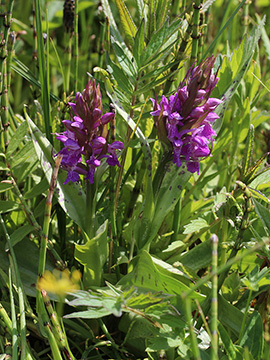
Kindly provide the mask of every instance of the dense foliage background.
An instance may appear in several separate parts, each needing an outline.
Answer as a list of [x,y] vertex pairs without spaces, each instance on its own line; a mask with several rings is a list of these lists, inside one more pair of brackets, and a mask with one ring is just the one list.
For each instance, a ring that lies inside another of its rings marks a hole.
[[[270,275],[269,264],[270,127],[269,122],[270,0],[245,1],[231,0],[180,1],[154,0],[77,1],[7,0],[0,3],[1,133],[0,168],[1,173],[0,194],[0,359],[198,359],[270,359],[269,304]],[[200,161],[200,172],[191,174],[183,164],[181,171],[172,161],[172,150],[162,143],[152,116],[153,102],[176,93],[188,70],[211,56],[215,57],[213,72],[220,78],[211,95],[223,102],[214,109],[219,118],[212,124],[217,136],[211,149],[211,155]],[[67,175],[60,157],[55,156],[63,147],[55,134],[65,131],[63,120],[70,120],[74,115],[69,105],[76,102],[76,92],[82,93],[90,79],[100,87],[104,113],[115,112],[114,118],[103,128],[102,136],[110,141],[124,142],[124,149],[117,152],[119,166],[109,166],[104,158],[96,169],[93,185],[81,176],[79,182],[65,182]]]

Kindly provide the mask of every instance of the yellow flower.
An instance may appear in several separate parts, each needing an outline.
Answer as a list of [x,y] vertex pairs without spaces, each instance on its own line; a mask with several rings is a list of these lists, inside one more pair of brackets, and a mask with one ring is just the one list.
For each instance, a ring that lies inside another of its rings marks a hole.
[[73,292],[80,289],[80,287],[78,283],[81,277],[81,273],[77,270],[73,270],[71,274],[67,268],[63,271],[57,270],[59,269],[54,269],[53,272],[46,270],[41,278],[37,281],[37,289],[43,289],[48,292],[58,295],[60,297],[65,297],[66,293]]

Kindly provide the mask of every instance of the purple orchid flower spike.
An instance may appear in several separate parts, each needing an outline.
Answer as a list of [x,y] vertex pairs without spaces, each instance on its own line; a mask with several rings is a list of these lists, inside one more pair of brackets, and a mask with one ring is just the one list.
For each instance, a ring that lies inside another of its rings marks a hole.
[[213,74],[213,68],[215,61],[215,56],[208,58],[195,67],[193,66],[189,69],[184,79],[180,84],[175,94],[170,96],[168,100],[163,94],[160,104],[155,99],[151,99],[153,103],[153,110],[151,114],[154,118],[159,138],[166,147],[172,151],[173,161],[179,168],[185,161],[188,172],[199,174],[199,160],[212,155],[209,146],[211,147],[216,136],[215,132],[212,128],[214,121],[219,117],[214,111],[218,104],[222,102],[220,99],[210,97],[212,92],[218,81],[217,74]]
[[109,132],[106,125],[115,118],[115,112],[109,112],[102,115],[103,109],[101,98],[101,94],[99,85],[96,86],[94,79],[90,79],[82,93],[78,92],[75,99],[75,103],[69,103],[71,110],[71,120],[62,120],[66,130],[60,134],[56,134],[58,139],[64,144],[64,148],[59,153],[63,155],[61,167],[68,171],[68,174],[65,183],[78,181],[82,175],[93,184],[95,171],[100,165],[103,158],[106,158],[109,166],[119,166],[117,155],[117,151],[124,149],[123,143],[115,140],[112,144],[108,144]]

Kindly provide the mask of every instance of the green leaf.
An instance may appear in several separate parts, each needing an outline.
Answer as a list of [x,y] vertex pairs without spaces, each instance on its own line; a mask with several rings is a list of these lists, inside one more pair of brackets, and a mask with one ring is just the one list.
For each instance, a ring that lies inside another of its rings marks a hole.
[[120,16],[121,23],[123,27],[125,34],[130,40],[135,36],[137,30],[132,18],[125,4],[122,0],[116,0],[116,3]]
[[87,289],[91,286],[100,286],[102,282],[103,276],[103,266],[107,260],[108,254],[108,242],[107,235],[108,221],[101,225],[93,239],[89,239],[86,234],[87,242],[83,245],[79,245],[75,244],[75,251],[74,255],[75,259],[81,263],[84,267],[84,275],[83,279],[84,285]]
[[137,72],[134,65],[135,65],[130,58],[129,60],[129,58],[118,42],[117,42],[112,38],[111,42],[116,55],[121,68],[123,69],[123,70],[129,77],[133,82],[135,81]]
[[249,186],[248,189],[252,195],[254,197],[258,199],[260,199],[267,203],[268,204],[270,204],[270,199],[268,197],[258,190],[250,188]]
[[[140,87],[142,87],[144,82],[146,82],[146,80],[155,81],[154,79],[158,78],[163,72],[166,73],[170,68],[179,63],[179,61],[177,60],[164,65],[162,65],[160,64],[152,70],[143,74],[142,72],[142,76],[139,78],[138,82],[139,80]],[[179,71],[178,69],[177,71]]]
[[18,203],[14,201],[8,200],[0,200],[0,211],[1,215],[2,213],[14,211],[20,209],[20,207]]
[[[38,246],[34,242],[29,240],[29,238],[25,237],[14,246],[14,250],[19,271],[25,293],[30,296],[35,297],[36,295],[36,285],[38,270],[38,266],[39,250]],[[5,250],[6,242],[4,241],[0,241],[0,268],[2,268],[6,273],[10,265],[7,253]],[[50,257],[47,257],[46,264],[46,269],[52,272],[56,265],[51,261]],[[54,297],[53,299],[58,300]]]
[[[48,57],[45,57],[45,51],[43,34],[42,27],[41,8],[40,4],[40,0],[34,0],[35,15],[37,32],[36,31],[37,37],[37,46],[39,70],[39,75],[41,87],[41,95],[43,108],[45,129],[47,138],[52,144],[52,124],[50,103],[49,82],[49,75],[48,77],[49,70]],[[49,50],[47,46],[47,53]]]
[[[118,285],[127,286],[134,286],[143,289],[152,291],[157,292],[161,291],[166,294],[177,295],[181,296],[185,292],[190,290],[188,286],[176,279],[172,276],[159,271],[157,267],[154,263],[151,257],[147,251],[143,250],[134,260],[135,264],[133,265],[133,269],[118,282]],[[204,297],[198,293],[194,292],[191,294],[191,298],[200,300]]]
[[176,348],[180,346],[184,346],[183,337],[178,335],[179,331],[172,331],[168,332],[167,330],[167,332],[155,337],[150,339],[147,343],[147,347],[145,351],[148,352],[154,352],[163,350],[164,351],[168,350],[172,348],[172,349]]
[[137,138],[139,139],[143,154],[144,154],[144,158],[147,174],[146,179],[145,200],[144,215],[144,219],[149,222],[152,217],[153,211],[153,201],[152,178],[152,158],[151,149],[147,140],[137,124],[131,118],[124,109],[112,88],[112,86],[107,78],[105,83],[106,89],[108,95],[113,102],[117,111],[122,117],[126,122],[129,127],[133,130]]
[[28,141],[14,156],[11,161],[11,168],[16,178],[18,183],[24,181],[29,174],[30,174],[37,168],[38,164],[38,158],[35,151],[32,141]]
[[243,359],[243,355],[242,353],[233,343],[230,336],[222,324],[219,321],[218,326],[218,330],[220,338],[224,346],[224,348],[228,357],[229,360],[241,360]]
[[234,306],[228,302],[221,296],[219,294],[218,299],[218,315],[219,319],[223,326],[224,326],[228,328],[237,336],[239,336],[241,329],[242,323],[244,318],[244,314],[238,309]]
[[139,69],[141,66],[141,59],[143,54],[144,46],[144,37],[145,21],[146,20],[142,19],[140,26],[135,36],[134,41],[133,51],[135,60],[136,60],[137,66]]
[[262,357],[261,357],[263,349],[264,338],[263,333],[263,323],[260,314],[256,311],[254,311],[251,316],[248,322],[245,326],[245,329],[239,344],[244,348],[244,347],[248,347],[248,349],[251,354],[255,360],[261,360]]
[[[160,317],[156,315],[157,310],[162,315],[170,316],[171,310],[168,314],[169,303],[168,302],[169,296],[160,293],[141,293],[134,287],[127,289],[127,291],[123,291],[109,283],[107,283],[107,288],[98,289],[97,291],[79,291],[73,294],[74,299],[68,302],[70,306],[86,306],[88,310],[70,314],[64,317],[101,318],[100,317],[112,314],[118,317],[122,315],[122,311],[127,312],[135,313],[149,319],[149,316]],[[182,327],[185,325],[178,318],[178,327]]]
[[24,193],[24,197],[25,199],[29,199],[34,198],[41,194],[45,193],[48,189],[49,188],[49,184],[47,179],[46,177],[42,177],[42,179],[35,184],[37,185],[33,185],[33,187],[28,191]]
[[[270,40],[265,28],[265,26],[263,26],[262,31],[262,41],[264,45],[267,56],[267,59],[270,60]],[[257,13],[255,14],[258,22],[259,21],[261,20],[258,14]]]
[[32,225],[28,224],[24,225],[15,230],[10,236],[10,239],[13,246],[14,246],[19,242],[25,238],[29,233],[35,230],[35,229]]
[[[263,26],[265,21],[265,16],[262,21],[258,25],[253,27],[250,37],[244,39],[238,49],[234,53],[230,62],[225,58],[223,61],[222,67],[220,71],[220,80],[218,84],[217,89],[223,88],[223,95],[217,96],[224,101],[218,105],[215,111],[219,116],[219,119],[215,120],[214,129],[217,133],[220,130],[225,111],[229,102],[236,91],[239,85],[241,80],[244,76],[248,68],[259,40],[261,34],[261,30]],[[216,97],[216,92],[213,92],[213,96]],[[223,78],[222,74],[225,74],[224,78]],[[227,74],[230,74],[229,78]]]
[[156,28],[158,29],[163,25],[164,21],[167,16],[168,12],[168,6],[172,4],[171,3],[169,0],[157,0],[156,5]]
[[267,208],[264,206],[259,202],[256,199],[252,198],[253,203],[257,214],[263,224],[263,225],[268,233],[269,235],[270,233],[270,215],[269,208]]
[[237,300],[238,298],[240,285],[240,281],[239,274],[236,272],[234,272],[228,276],[227,277],[224,282],[221,289],[222,289],[222,293],[225,299],[228,301],[232,302]]
[[[154,75],[153,78],[154,80],[151,81],[147,84],[138,88],[134,93],[134,95],[140,96],[138,95],[143,94],[144,94],[150,90],[154,89],[155,87],[159,86],[163,83],[169,78],[178,72],[179,70],[177,69],[176,71],[170,72],[163,76],[158,76]],[[167,64],[170,65],[165,67],[170,68],[177,62]],[[160,73],[164,71],[158,71],[160,70],[159,68],[155,70],[156,73],[160,72]]]
[[117,83],[120,88],[127,93],[128,96],[132,96],[133,88],[128,78],[122,69],[112,62],[112,61],[109,55],[107,54],[106,60],[107,58],[107,64],[109,73],[113,76]]
[[156,22],[155,5],[155,1],[153,0],[149,0],[148,7],[148,15],[147,19],[148,29],[148,39],[150,39],[151,41],[152,35],[155,31],[156,33]]
[[270,167],[265,169],[267,170],[259,174],[256,178],[257,179],[252,180],[252,181],[249,185],[249,187],[254,188],[260,187],[262,185],[269,183],[270,175]]
[[222,28],[223,29],[220,29],[214,40],[211,43],[207,50],[204,54],[202,58],[203,60],[209,52],[211,55],[218,39],[222,34],[227,27],[236,15],[242,6],[244,5],[245,1],[246,0],[242,0],[241,2],[230,17]]
[[[11,64],[12,71],[13,70],[18,74],[21,76],[32,85],[33,85],[40,89],[41,87],[40,83],[36,78],[33,73],[31,73],[30,69],[24,64],[19,60],[14,57],[13,57],[12,61],[15,62]],[[50,94],[51,99],[52,99],[56,101],[59,101],[62,100],[55,95],[51,93]]]
[[9,169],[6,164],[7,163],[5,163],[1,161],[0,162],[0,171],[9,171]]
[[261,286],[266,285],[270,285],[270,279],[269,272],[270,274],[270,269],[264,267],[261,271],[258,266],[259,265],[256,265],[251,272],[249,272],[246,279],[244,279],[244,283],[247,288],[253,291],[258,291]]
[[[64,318],[72,318],[91,319],[96,319],[101,318],[105,316],[111,315],[113,313],[112,309],[106,309],[105,307],[101,308],[103,307],[99,308],[96,308],[90,309],[83,311],[74,312],[70,314],[64,316]],[[122,314],[118,315],[121,316],[121,315]]]
[[266,122],[268,121],[270,114],[270,112],[266,111],[256,110],[258,111],[254,111],[251,115],[251,122],[254,126],[255,128],[259,126],[261,123]]
[[24,121],[16,130],[11,139],[7,148],[6,155],[7,159],[9,160],[11,156],[16,150],[24,138],[27,132],[28,124],[27,126],[27,121]]
[[187,172],[185,166],[182,166],[181,170],[176,167],[175,164],[171,164],[171,166],[166,173],[163,180],[159,191],[156,200],[154,212],[154,216],[152,217],[152,221],[148,224],[148,228],[144,235],[139,238],[139,244],[140,248],[144,247],[146,248],[156,236],[161,225],[168,213],[174,208],[180,197],[183,189],[191,176],[191,173]]
[[[57,183],[55,190],[55,196],[57,196],[59,203],[63,209],[71,219],[77,223],[82,229],[86,229],[85,221],[86,215],[86,198],[85,194],[80,186],[76,183],[70,183],[63,185],[66,178],[66,173],[60,170],[58,174]],[[30,118],[25,111],[25,116],[29,125],[30,130],[34,146],[42,168],[47,180],[49,184],[51,179],[52,173],[52,167],[54,166],[53,153],[53,149],[50,143],[45,136],[40,131]]]
[[179,262],[181,263],[188,268],[192,269],[193,271],[197,271],[211,264],[212,259],[211,254],[211,249],[212,249],[211,245],[210,240],[207,240],[202,243],[192,248],[192,249],[185,253],[180,257],[179,258]]
[[268,167],[264,168],[260,173],[259,171],[256,175],[257,170],[260,168],[264,161],[267,157],[268,154],[266,153],[257,161],[256,161],[254,165],[248,169],[248,170],[243,180],[243,182],[247,184],[251,183],[254,179],[262,173],[268,170]]
[[[182,23],[183,22],[178,19],[176,20],[170,24],[168,20],[166,20],[162,27],[153,35],[144,52],[142,62],[142,66],[145,66],[149,64],[159,56],[160,51],[164,50],[169,46],[165,43],[168,39],[172,40],[172,35],[181,27]],[[171,43],[170,46],[172,45]]]
[[7,191],[13,188],[13,184],[7,183],[2,183],[1,181],[0,186],[0,193]]
[[251,163],[251,159],[253,150],[254,136],[254,127],[255,126],[251,125],[250,126],[247,138],[247,142],[244,153],[243,162],[241,173],[245,176],[247,173],[248,167],[249,167]]
[[201,218],[196,218],[198,219],[191,220],[191,222],[187,225],[184,226],[185,230],[184,230],[183,234],[190,234],[197,231],[201,230],[203,228],[208,227],[208,225],[207,221]]
[[124,299],[119,296],[113,296],[105,294],[101,292],[98,293],[89,291],[79,291],[72,295],[76,298],[71,301],[67,302],[71,306],[86,306],[89,308],[84,311],[75,312],[63,317],[68,318],[81,318],[96,319],[105,316],[113,314],[113,315],[118,317],[122,315],[122,311],[121,307],[124,303]]
[[129,49],[124,42],[122,37],[118,29],[112,13],[111,10],[108,0],[101,0],[102,6],[106,15],[107,16],[109,20],[110,28],[112,36],[114,39],[114,41],[118,43],[126,57],[130,60],[128,61],[132,61],[133,56]]

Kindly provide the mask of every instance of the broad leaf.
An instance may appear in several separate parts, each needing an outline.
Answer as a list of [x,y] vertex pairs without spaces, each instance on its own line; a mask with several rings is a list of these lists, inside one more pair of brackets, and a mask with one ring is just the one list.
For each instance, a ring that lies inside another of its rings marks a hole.
[[241,329],[242,323],[244,318],[244,314],[238,309],[234,306],[225,300],[222,296],[218,296],[218,313],[219,319],[223,326],[230,329],[236,336],[239,336]]
[[[187,285],[177,280],[171,275],[166,274],[158,270],[151,257],[147,251],[142,251],[134,260],[135,263],[131,272],[126,275],[119,281],[118,285],[127,286],[134,286],[142,289],[149,290],[155,292],[161,291],[166,294],[177,295],[181,296],[185,292],[189,291],[190,289]],[[191,298],[200,300],[204,297],[198,293],[194,292],[191,294]]]
[[240,340],[240,346],[244,347],[248,347],[248,349],[251,354],[255,360],[260,360],[262,359],[261,355],[262,355],[264,339],[263,332],[263,323],[260,314],[256,311],[254,311],[251,316],[248,322],[245,326],[245,329],[241,339]]
[[187,171],[184,165],[180,170],[173,164],[167,170],[158,193],[155,203],[154,215],[152,219],[151,223],[148,224],[148,228],[144,235],[139,239],[139,244],[140,248],[147,248],[151,242],[156,236],[161,225],[168,213],[173,209],[180,198],[182,193],[182,190],[185,186],[192,174]]
[[[83,279],[84,285],[87,289],[91,286],[100,286],[102,282],[103,276],[103,266],[107,260],[108,252],[108,243],[107,236],[108,220],[104,224],[100,226],[95,237],[87,240],[86,244],[80,245],[75,244],[75,252],[74,256],[84,267],[84,274]],[[85,234],[85,235],[87,239],[87,235]]]
[[219,321],[218,325],[218,329],[219,335],[225,349],[228,359],[233,360],[242,360],[243,358],[243,351],[240,351],[233,343],[230,336],[222,324]]

